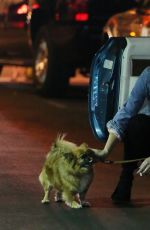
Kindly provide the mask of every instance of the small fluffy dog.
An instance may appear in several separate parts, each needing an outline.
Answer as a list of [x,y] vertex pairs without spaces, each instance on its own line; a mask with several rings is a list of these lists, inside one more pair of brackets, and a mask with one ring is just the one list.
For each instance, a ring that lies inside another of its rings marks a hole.
[[96,157],[93,151],[88,148],[87,144],[84,143],[79,146],[71,142],[64,140],[64,136],[59,136],[53,144],[47,156],[42,170],[39,176],[39,180],[45,192],[44,197],[41,202],[44,203],[49,203],[49,192],[53,189],[55,189],[55,200],[56,202],[60,201],[64,201],[66,205],[72,208],[80,208],[86,206],[90,206],[89,202],[85,202],[85,196],[91,183],[93,179],[93,169],[92,165],[96,162]]

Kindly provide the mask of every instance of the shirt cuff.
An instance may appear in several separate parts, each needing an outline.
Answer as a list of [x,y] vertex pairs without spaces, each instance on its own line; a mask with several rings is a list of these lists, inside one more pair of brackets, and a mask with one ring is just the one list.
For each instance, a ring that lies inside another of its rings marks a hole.
[[115,134],[115,135],[121,142],[121,136],[117,133],[115,129],[111,128],[107,130],[109,131],[107,132]]

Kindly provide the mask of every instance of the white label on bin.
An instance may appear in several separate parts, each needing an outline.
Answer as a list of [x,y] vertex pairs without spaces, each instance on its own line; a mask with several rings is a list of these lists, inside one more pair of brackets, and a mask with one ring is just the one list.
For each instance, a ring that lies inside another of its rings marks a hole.
[[111,60],[105,59],[103,67],[108,69],[112,69],[113,65],[113,61]]

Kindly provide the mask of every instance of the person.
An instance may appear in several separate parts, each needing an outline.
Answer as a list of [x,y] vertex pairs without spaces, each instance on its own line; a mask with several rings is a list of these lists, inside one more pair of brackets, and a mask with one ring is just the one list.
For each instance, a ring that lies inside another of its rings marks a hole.
[[131,193],[134,176],[135,169],[138,169],[137,173],[139,175],[145,175],[150,174],[150,67],[146,67],[139,77],[134,86],[128,99],[121,109],[115,115],[112,120],[107,123],[107,127],[109,135],[103,150],[98,150],[96,154],[102,159],[107,158],[112,151],[114,147],[119,141],[123,141],[124,145],[124,160],[128,160],[142,158],[147,158],[140,164],[139,169],[138,167],[138,162],[134,162],[130,163],[122,164],[122,169],[119,181],[114,192],[111,197],[114,202],[129,202],[131,199]]

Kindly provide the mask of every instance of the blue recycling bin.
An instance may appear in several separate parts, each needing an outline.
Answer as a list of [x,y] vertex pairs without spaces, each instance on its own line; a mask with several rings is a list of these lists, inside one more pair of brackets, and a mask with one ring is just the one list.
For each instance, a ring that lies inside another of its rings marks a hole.
[[108,40],[98,51],[95,55],[92,61],[91,68],[88,102],[89,112],[89,118],[91,127],[94,134],[99,140],[106,140],[108,135],[106,125],[107,123],[123,105],[130,93],[138,77],[142,71],[146,66],[150,65],[150,38],[148,37],[143,38],[119,37],[113,37]]

